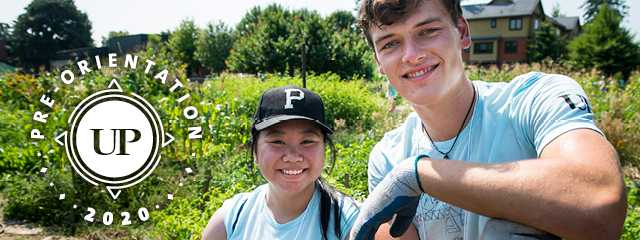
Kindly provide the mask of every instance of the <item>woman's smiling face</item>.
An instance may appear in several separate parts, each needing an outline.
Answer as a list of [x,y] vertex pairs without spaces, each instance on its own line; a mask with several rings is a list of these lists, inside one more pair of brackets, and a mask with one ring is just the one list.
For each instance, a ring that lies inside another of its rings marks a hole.
[[320,175],[324,166],[325,150],[325,146],[323,134],[319,127],[313,122],[306,120],[293,120],[275,125],[259,132],[254,151],[257,163],[263,176],[268,180],[272,188],[280,190],[287,193],[297,193],[307,189],[311,186]]

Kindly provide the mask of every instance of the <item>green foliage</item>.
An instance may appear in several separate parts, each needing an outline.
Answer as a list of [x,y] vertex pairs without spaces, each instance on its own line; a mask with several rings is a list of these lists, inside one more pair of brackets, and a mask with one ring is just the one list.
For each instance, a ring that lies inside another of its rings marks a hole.
[[327,22],[334,27],[334,31],[343,31],[341,30],[355,31],[359,36],[361,33],[361,29],[357,26],[357,22],[355,16],[349,11],[343,10],[339,10],[334,12],[326,18]]
[[590,22],[597,15],[601,9],[601,6],[608,5],[614,12],[618,16],[623,17],[627,15],[627,11],[629,7],[625,5],[626,0],[587,0],[579,7],[585,9],[584,18],[586,22]]
[[115,37],[127,36],[130,33],[126,30],[122,30],[120,31],[111,31],[109,32],[107,37],[102,36],[102,42],[101,42],[103,47],[108,47],[109,45],[109,40]]
[[9,40],[10,38],[11,32],[11,28],[9,24],[5,23],[0,23],[0,40]]
[[540,26],[540,29],[534,32],[534,37],[529,43],[527,47],[527,57],[528,61],[533,62],[538,62],[548,57],[555,61],[559,60],[562,56],[566,49],[564,41],[561,37],[556,34],[556,29],[550,21],[543,21]]
[[591,22],[586,24],[582,33],[570,43],[568,47],[572,53],[571,58],[579,68],[589,69],[594,67],[600,70],[609,78],[619,72],[623,73],[623,78],[627,79],[631,71],[640,65],[640,43],[634,42],[632,34],[626,29],[620,25],[621,21],[621,17],[615,13],[613,9],[604,4],[600,6],[600,10]]
[[[153,60],[156,64],[147,75],[141,67],[137,69],[125,68],[122,59],[118,59],[116,68],[102,67],[84,75],[76,72],[76,81],[70,85],[61,85],[58,72],[34,78],[28,75],[0,74],[0,119],[4,124],[0,125],[0,172],[5,177],[0,186],[4,188],[4,195],[13,198],[7,202],[7,216],[59,227],[73,235],[73,228],[83,233],[102,226],[98,216],[90,230],[88,223],[82,219],[87,213],[87,205],[95,208],[99,217],[106,211],[135,213],[141,206],[153,211],[155,204],[163,207],[154,212],[149,222],[133,221],[134,228],[154,225],[151,235],[174,239],[197,238],[211,216],[224,200],[238,193],[249,191],[265,182],[251,158],[246,144],[249,139],[253,113],[260,95],[269,88],[286,85],[301,85],[302,81],[299,77],[264,76],[257,78],[224,74],[201,85],[186,83],[185,70],[177,63],[171,63],[164,49],[149,48],[136,54],[140,61]],[[175,141],[161,151],[163,161],[145,181],[123,190],[117,201],[113,201],[103,186],[92,186],[77,175],[66,159],[64,151],[52,139],[68,127],[66,121],[72,109],[88,95],[104,89],[115,77],[124,91],[138,94],[154,105],[164,125],[164,129],[175,137]],[[317,75],[311,73],[307,80],[309,88],[319,93],[325,99],[329,125],[335,127],[336,119],[344,124],[339,128],[347,131],[372,127],[374,123],[372,116],[381,99],[370,93],[366,83],[358,78],[346,82],[337,75],[328,73]],[[344,143],[337,148],[340,159],[337,166],[365,166],[368,152],[376,141],[365,139],[360,144]],[[351,188],[343,190],[361,198],[366,195],[366,173],[352,172]],[[183,111],[186,106],[197,106],[199,117],[191,121],[184,120]],[[188,139],[187,127],[200,126],[203,131],[203,139]],[[152,76],[165,67],[170,73],[167,83],[163,84]],[[51,109],[38,101],[43,93],[57,101]],[[35,110],[49,115],[46,124],[32,120]],[[336,169],[327,179],[338,184],[344,171]],[[30,139],[28,133],[36,128],[47,137],[40,140]],[[210,188],[204,188],[206,180],[205,170],[212,170]],[[188,85],[172,92],[168,88],[178,81]],[[60,193],[66,194],[66,199],[74,199],[73,203],[57,199]],[[180,103],[176,101],[188,92],[192,97]],[[166,193],[175,193],[175,201],[166,200]],[[185,174],[184,167],[191,167],[197,173]],[[38,172],[43,167],[51,169],[45,173]],[[186,183],[182,188],[176,187],[179,182]],[[82,206],[76,210],[67,204]],[[65,224],[56,223],[61,219],[65,219]],[[57,87],[61,88],[57,92],[49,91]]]
[[560,12],[561,10],[559,2],[556,2],[553,7],[551,16],[554,18],[559,17],[566,17],[566,14]]
[[373,126],[373,121],[371,114],[377,110],[377,106],[376,102],[378,99],[367,90],[363,80],[356,80],[345,82],[336,74],[323,74],[318,76],[312,75],[307,78],[307,87],[312,90],[318,93],[324,100],[327,123],[331,127],[335,127],[335,120],[344,120],[347,128],[367,128]]
[[[36,77],[12,74],[0,74],[0,166],[0,186],[7,201],[5,211],[7,217],[28,220],[54,226],[69,234],[87,234],[93,236],[102,232],[121,232],[120,236],[133,234],[137,238],[168,239],[199,239],[202,231],[213,214],[225,200],[239,193],[248,192],[266,183],[250,155],[248,143],[253,115],[260,95],[269,88],[287,85],[302,85],[302,78],[270,74],[251,77],[229,74],[218,75],[201,84],[187,83],[184,67],[176,62],[172,62],[162,48],[150,48],[136,54],[141,62],[147,58],[157,63],[147,75],[143,68],[133,69],[125,68],[122,59],[118,60],[118,68],[104,68],[84,75],[76,73],[77,80],[71,85],[61,85],[58,73]],[[145,181],[124,190],[115,202],[103,188],[92,186],[75,174],[65,156],[64,150],[51,139],[64,129],[71,110],[88,95],[104,89],[113,78],[117,79],[124,91],[137,93],[153,105],[160,116],[164,129],[175,137],[175,141],[162,150],[162,162]],[[325,104],[328,123],[336,132],[332,137],[338,157],[333,168],[331,158],[327,157],[323,174],[328,183],[360,200],[364,200],[368,195],[367,165],[370,151],[386,132],[398,127],[404,120],[410,109],[399,114],[386,114],[383,82],[364,81],[360,76],[348,80],[335,73],[312,74],[307,77],[307,87],[319,93]],[[579,72],[570,70],[551,60],[544,60],[540,63],[493,66],[485,69],[466,65],[466,74],[471,80],[509,81],[518,75],[532,71],[567,74],[582,85],[594,109],[596,122],[619,153],[622,163],[640,167],[640,114],[640,105],[636,101],[640,96],[640,72],[632,72],[630,81],[622,87],[596,70]],[[99,221],[92,223],[83,220],[88,205],[98,210],[96,220],[106,211],[134,213],[143,206],[150,211],[151,218],[147,222],[133,221],[133,225],[120,229],[114,226],[106,227]],[[637,189],[629,186],[629,206],[623,239],[637,239],[640,226]],[[186,127],[201,126],[203,131],[203,139],[189,139]],[[199,114],[195,120],[184,120],[183,111],[186,106],[196,106]],[[170,73],[167,83],[163,84],[152,76],[165,67]],[[35,110],[50,114],[46,124],[32,120]],[[48,136],[44,139],[36,141],[29,138],[28,132],[35,128]],[[51,109],[38,101],[44,93],[57,101]],[[187,85],[173,92],[167,90],[177,80]],[[178,104],[177,99],[189,92],[192,97]],[[64,192],[72,201],[60,201],[57,196]],[[184,170],[188,166],[195,172],[187,175]],[[344,186],[347,172],[349,176],[349,187]],[[167,193],[174,194],[174,200],[167,200]],[[50,169],[45,173],[40,173],[41,166]],[[46,91],[60,86],[59,92]],[[79,208],[74,210],[72,204],[78,204]]]
[[239,35],[241,36],[254,32],[255,27],[259,24],[260,18],[262,11],[260,7],[259,6],[255,6],[248,12],[245,15],[241,20],[236,26],[236,29]]
[[[72,192],[72,185],[71,172],[66,169],[63,171],[55,171],[43,177],[44,174],[27,174],[18,172],[14,175],[5,175],[1,182],[4,187],[4,198],[8,200],[4,212],[5,216],[16,219],[24,219],[39,223],[48,226],[58,224],[69,224],[74,212],[72,207],[73,203],[66,201],[59,201],[59,192]],[[52,182],[56,182],[53,187],[48,184]]]
[[188,71],[188,75],[190,76],[195,73],[195,70],[199,68],[199,63],[196,58],[195,54],[197,50],[196,44],[199,34],[199,29],[196,27],[193,19],[187,19],[182,21],[179,27],[171,35],[169,39],[168,46],[171,51],[174,58],[178,60],[187,65]]
[[[372,74],[372,68],[368,67],[364,57],[368,50],[364,42],[349,23],[349,12],[335,13],[332,18],[323,19],[314,11],[309,12],[305,9],[290,11],[278,5],[272,4],[262,11],[258,8],[253,8],[237,26],[240,36],[233,47],[228,62],[229,69],[234,72],[257,73],[279,73],[293,76],[302,66],[302,45],[305,44],[305,58],[307,69],[319,73],[333,72],[344,78],[350,78],[355,74],[369,78]],[[338,21],[335,26],[333,21]]]
[[223,22],[219,22],[218,24],[214,25],[210,23],[206,26],[208,27],[202,31],[200,36],[196,42],[197,51],[196,54],[196,59],[201,63],[203,67],[210,69],[214,72],[219,74],[220,73],[228,68],[225,62],[230,54],[230,51],[236,39],[236,34],[226,26]]
[[26,13],[20,15],[15,23],[11,39],[12,43],[11,48],[11,55],[15,64],[29,69],[34,67],[36,71],[42,65],[48,68],[50,59],[56,59],[55,52],[60,50],[94,46],[91,36],[91,23],[88,18],[87,14],[79,11],[72,0],[35,0],[26,7]]
[[626,181],[627,185],[627,189],[628,207],[627,214],[624,225],[624,230],[621,239],[626,240],[633,240],[640,239],[640,194],[638,191],[639,189],[636,182],[630,181]]

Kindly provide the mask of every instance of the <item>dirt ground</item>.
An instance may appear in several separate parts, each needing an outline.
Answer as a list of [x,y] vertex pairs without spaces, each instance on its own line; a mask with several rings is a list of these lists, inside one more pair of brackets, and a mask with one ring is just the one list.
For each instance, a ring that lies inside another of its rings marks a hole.
[[2,225],[0,229],[4,229],[0,234],[0,240],[77,240],[80,238],[72,238],[57,236],[46,235],[44,229],[36,224],[31,223],[23,221],[18,221],[9,219],[5,219],[4,214],[3,208],[6,201],[0,192],[0,222]]

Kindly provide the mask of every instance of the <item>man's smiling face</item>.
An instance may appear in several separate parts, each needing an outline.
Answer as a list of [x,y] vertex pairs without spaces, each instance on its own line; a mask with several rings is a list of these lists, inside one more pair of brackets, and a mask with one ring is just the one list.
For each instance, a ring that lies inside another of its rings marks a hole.
[[380,27],[372,27],[370,31],[375,50],[375,57],[381,74],[386,75],[396,90],[412,104],[424,106],[440,101],[456,87],[460,82],[465,80],[461,53],[462,49],[469,47],[470,41],[467,22],[461,17],[456,23],[452,22],[450,15],[440,0],[423,0],[416,10],[409,13],[400,20],[390,25],[384,25]]

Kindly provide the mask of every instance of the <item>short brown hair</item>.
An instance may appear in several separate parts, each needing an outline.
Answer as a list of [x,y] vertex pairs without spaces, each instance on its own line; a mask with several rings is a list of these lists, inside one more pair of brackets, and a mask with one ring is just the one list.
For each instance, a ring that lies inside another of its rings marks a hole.
[[[423,0],[362,0],[358,13],[357,21],[362,30],[369,45],[371,47],[375,50],[369,29],[370,30],[372,25],[380,28],[384,25],[391,25],[404,17],[404,16],[417,8]],[[440,0],[445,8],[447,9],[454,24],[457,24],[459,17],[462,16],[462,10],[460,4],[460,0]]]

